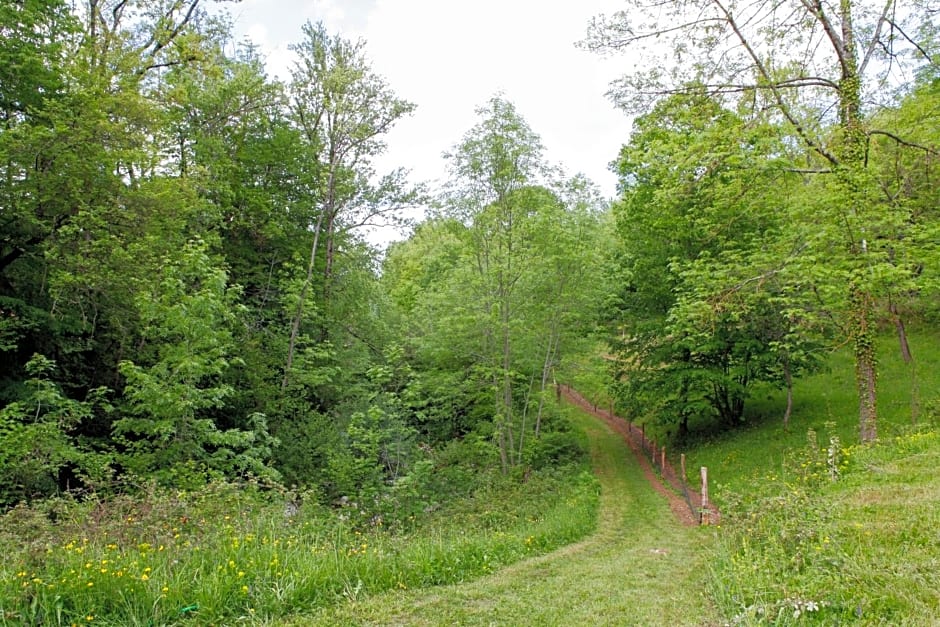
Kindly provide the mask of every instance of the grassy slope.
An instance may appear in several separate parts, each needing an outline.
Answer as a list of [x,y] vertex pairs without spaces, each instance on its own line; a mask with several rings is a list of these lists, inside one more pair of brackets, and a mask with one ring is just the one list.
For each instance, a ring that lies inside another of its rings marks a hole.
[[[796,386],[797,402],[789,434],[783,431],[779,417],[783,396],[773,392],[755,400],[752,408],[768,418],[744,431],[704,442],[689,452],[690,466],[709,465],[712,495],[726,515],[713,560],[713,591],[723,612],[735,624],[851,624],[931,625],[940,614],[940,495],[940,442],[936,422],[936,404],[940,389],[940,355],[936,333],[920,332],[911,337],[917,370],[898,359],[896,337],[884,337],[881,346],[879,444],[859,447],[851,355],[846,350],[831,356],[829,371],[805,378]],[[912,425],[912,389],[918,402],[919,424]],[[817,447],[808,445],[808,429],[815,430]],[[827,452],[831,444],[836,459],[830,463]],[[833,469],[838,469],[838,480],[832,480]]]
[[714,612],[704,594],[704,549],[710,535],[699,529],[681,527],[672,517],[664,500],[650,488],[623,441],[598,421],[572,409],[571,416],[589,434],[593,462],[602,485],[600,518],[597,532],[588,539],[555,552],[514,565],[485,578],[467,584],[384,594],[327,610],[315,616],[299,617],[285,624],[477,625],[573,625],[580,624],[645,625],[653,624],[698,625],[714,623]]
[[[853,363],[850,350],[845,349],[830,355],[826,371],[797,380],[794,387],[795,403],[789,431],[782,429],[782,417],[785,401],[783,391],[764,388],[756,390],[748,406],[748,427],[694,444],[687,452],[690,480],[696,480],[699,466],[709,466],[712,496],[718,503],[743,491],[751,490],[754,480],[786,473],[785,462],[805,447],[808,429],[816,430],[821,445],[827,442],[830,430],[825,423],[834,423],[834,431],[845,447],[858,443],[858,403],[854,385]],[[885,441],[909,430],[912,423],[912,387],[916,393],[920,423],[930,422],[928,407],[940,399],[940,335],[930,332],[913,332],[911,336],[911,344],[916,360],[912,366],[903,363],[898,356],[897,339],[893,336],[884,336],[879,343],[879,436]]]

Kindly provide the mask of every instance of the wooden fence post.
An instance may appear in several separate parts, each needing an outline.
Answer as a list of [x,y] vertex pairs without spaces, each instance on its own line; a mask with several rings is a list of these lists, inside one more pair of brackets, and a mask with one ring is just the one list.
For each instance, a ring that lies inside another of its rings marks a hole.
[[708,525],[710,521],[709,513],[708,492],[708,480],[707,467],[702,466],[701,469],[701,490],[702,506],[701,519],[700,521],[702,525]]
[[664,446],[662,447],[661,456],[661,468],[663,472],[664,474],[665,472],[666,454],[666,447]]
[[685,454],[681,454],[680,457],[681,475],[681,479],[684,486],[686,482],[686,459]]

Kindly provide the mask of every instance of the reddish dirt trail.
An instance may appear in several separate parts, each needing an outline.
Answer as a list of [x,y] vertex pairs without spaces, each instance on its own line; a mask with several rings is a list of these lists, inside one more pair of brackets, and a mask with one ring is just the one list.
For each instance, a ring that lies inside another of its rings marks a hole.
[[563,398],[604,422],[624,438],[637,460],[645,477],[656,491],[663,495],[667,500],[673,513],[682,524],[692,526],[699,524],[698,518],[693,513],[688,503],[673,490],[664,484],[657,473],[653,469],[642,447],[639,431],[621,418],[606,410],[598,409],[574,390],[566,385],[561,385],[559,389]]

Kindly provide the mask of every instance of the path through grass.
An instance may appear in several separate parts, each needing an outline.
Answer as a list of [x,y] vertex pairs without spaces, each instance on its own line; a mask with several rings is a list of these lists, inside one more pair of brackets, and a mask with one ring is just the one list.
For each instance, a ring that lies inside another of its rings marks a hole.
[[383,594],[326,609],[314,616],[297,617],[282,624],[299,625],[701,625],[718,624],[704,589],[705,546],[712,534],[706,529],[684,527],[675,520],[665,500],[651,488],[625,442],[597,419],[571,407],[570,416],[589,436],[593,465],[603,487],[597,533],[583,541],[547,555],[521,562],[487,577],[465,584]]

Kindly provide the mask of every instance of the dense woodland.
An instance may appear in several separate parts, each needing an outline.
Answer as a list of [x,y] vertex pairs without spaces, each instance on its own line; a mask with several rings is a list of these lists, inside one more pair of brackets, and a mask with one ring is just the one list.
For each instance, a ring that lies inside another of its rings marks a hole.
[[[545,163],[538,138],[510,103],[498,97],[481,107],[479,122],[453,147],[450,187],[434,197],[399,172],[377,173],[372,165],[391,126],[414,109],[370,68],[363,42],[350,41],[313,23],[304,27],[290,82],[272,80],[251,45],[234,43],[225,18],[210,16],[198,1],[157,3],[91,2],[73,10],[67,2],[6,2],[2,10],[2,201],[0,421],[0,505],[72,490],[109,494],[152,480],[162,485],[193,488],[215,479],[254,479],[315,490],[325,500],[370,497],[427,479],[433,452],[456,440],[467,444],[459,455],[500,471],[544,465],[568,454],[563,425],[553,425],[546,401],[561,355],[593,325],[604,205],[589,183]],[[362,238],[362,226],[399,223],[404,209],[430,205],[433,216],[383,257]]]
[[[376,172],[385,133],[415,108],[370,68],[367,46],[308,22],[288,82],[271,79],[252,44],[234,42],[227,18],[195,1],[19,0],[0,4],[0,507],[72,490],[108,496],[148,483],[193,489],[219,478],[307,488],[326,504],[348,497],[376,505],[422,488],[448,460],[518,477],[580,453],[553,405],[553,385],[573,354],[606,353],[620,409],[671,438],[742,425],[749,393],[759,383],[789,390],[834,348],[850,344],[856,362],[861,440],[877,437],[877,333],[895,328],[905,359],[917,359],[903,325],[938,320],[940,84],[936,47],[936,9],[923,5],[795,2],[788,10],[760,3],[741,8],[717,0],[674,4],[636,24],[644,6],[594,21],[582,46],[661,55],[611,87],[613,102],[638,116],[616,163],[621,196],[608,203],[590,182],[544,160],[538,134],[508,99],[498,95],[478,107],[478,120],[445,156],[451,176],[442,190],[413,184],[404,171]],[[412,208],[425,208],[426,217],[382,254],[363,240],[363,226],[400,223]]]

